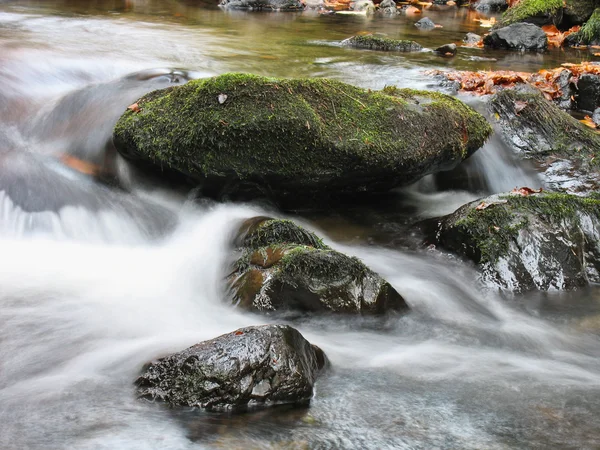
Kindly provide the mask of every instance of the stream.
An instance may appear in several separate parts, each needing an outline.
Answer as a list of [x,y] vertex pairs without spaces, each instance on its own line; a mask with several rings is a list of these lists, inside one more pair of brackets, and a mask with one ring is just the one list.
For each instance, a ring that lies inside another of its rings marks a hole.
[[[401,15],[393,18],[321,14],[223,11],[212,4],[184,0],[0,1],[0,403],[0,449],[463,449],[554,448],[592,449],[600,447],[600,286],[566,293],[552,292],[515,297],[482,286],[470,264],[416,247],[406,226],[419,219],[440,216],[484,195],[541,184],[534,168],[517,159],[496,135],[465,164],[465,171],[442,178],[431,176],[368,203],[342,204],[321,210],[280,211],[268,203],[218,203],[197,197],[180,186],[161,182],[136,171],[110,145],[111,128],[125,109],[145,92],[235,70],[284,77],[330,77],[366,88],[401,87],[443,90],[425,71],[433,69],[503,69],[532,71],[593,58],[587,51],[555,50],[542,54],[460,48],[456,58],[444,59],[429,51],[412,54],[393,54],[341,48],[340,40],[363,31],[416,40],[429,49],[462,39],[467,32],[484,33],[473,10],[428,11],[426,15],[444,27],[425,33],[412,25],[419,18]],[[292,322],[308,340],[325,350],[333,368],[319,378],[310,408],[279,407],[240,414],[213,413],[146,403],[135,399],[133,383],[145,362],[244,326],[278,322],[274,319],[237,310],[227,303],[223,277],[231,256],[231,242],[241,220],[260,215],[291,218],[322,235],[329,246],[360,258],[392,284],[412,308],[411,314],[386,319],[305,317]],[[106,169],[102,184],[85,173],[99,167]],[[480,98],[460,97],[482,112],[486,109]]]

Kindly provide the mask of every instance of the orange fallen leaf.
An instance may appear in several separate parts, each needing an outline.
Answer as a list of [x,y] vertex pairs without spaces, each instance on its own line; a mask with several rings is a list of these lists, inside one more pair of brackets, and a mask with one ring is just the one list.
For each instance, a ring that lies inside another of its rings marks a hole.
[[480,26],[484,28],[489,28],[493,27],[496,23],[496,19],[493,17],[490,19],[481,19],[477,18],[473,20],[479,22],[480,22]]
[[99,175],[102,171],[101,167],[68,154],[64,154],[59,157],[61,162],[72,169],[77,171],[86,175],[95,176]]
[[520,188],[516,188],[511,191],[511,193],[516,194],[518,194],[522,196],[528,196],[534,194],[540,193],[543,191],[542,188],[535,190],[531,188],[527,187],[522,187]]
[[528,106],[528,103],[524,101],[518,100],[516,101],[515,102],[515,111],[517,114],[519,113]]
[[138,104],[139,103],[135,103],[127,107],[127,110],[131,110],[133,112],[138,113],[142,110],[141,109]]
[[590,116],[586,115],[585,118],[580,120],[580,122],[587,126],[591,128],[596,129],[598,128],[597,125]]

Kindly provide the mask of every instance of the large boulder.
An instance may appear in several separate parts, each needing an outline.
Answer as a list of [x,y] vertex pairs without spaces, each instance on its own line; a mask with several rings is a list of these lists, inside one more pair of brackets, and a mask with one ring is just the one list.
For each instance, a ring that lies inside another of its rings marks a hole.
[[548,41],[547,36],[541,28],[531,23],[517,23],[495,30],[494,30],[484,37],[483,42],[486,47],[499,48],[514,50],[525,50],[542,51],[546,49],[548,45]]
[[482,116],[458,100],[439,93],[390,88],[373,92],[328,79],[282,79],[235,73],[191,82],[183,86],[156,91],[140,99],[135,107],[125,112],[115,127],[113,138],[117,149],[126,157],[157,170],[165,170],[194,184],[202,194],[213,196],[253,196],[258,193],[274,198],[295,201],[304,196],[321,202],[326,196],[381,191],[411,183],[427,174],[452,168],[480,148],[491,132],[490,126]]
[[493,96],[489,104],[491,115],[497,122],[502,132],[501,137],[516,153],[524,158],[533,160],[541,171],[546,188],[577,194],[581,194],[600,189],[600,135],[578,121],[542,96],[536,89],[506,89]]
[[565,6],[563,12],[563,18],[562,27],[567,28],[576,25],[584,24],[592,15],[597,5],[597,0],[565,0]]
[[523,188],[519,193],[493,196],[467,204],[453,213],[438,220],[436,228],[432,231],[429,242],[468,258],[480,267],[483,279],[506,290],[521,292],[535,289],[544,290],[572,289],[600,281],[600,196],[585,198],[564,194],[534,194]]
[[242,225],[237,244],[239,256],[228,279],[234,304],[250,310],[266,313],[277,311],[319,312],[355,314],[381,314],[391,311],[406,311],[408,307],[404,300],[391,285],[357,259],[328,248],[316,235],[289,221],[259,217],[247,221]]
[[519,22],[525,22],[540,25],[553,24],[557,25],[561,22],[563,13],[564,0],[522,0],[508,9],[503,15],[501,21],[502,25],[508,25]]
[[262,9],[280,11],[295,11],[304,9],[303,3],[299,0],[221,0],[218,6],[227,9],[264,10]]
[[195,345],[181,352],[173,354],[149,363],[136,382],[139,398],[164,401],[173,406],[199,407],[211,410],[222,410],[272,404],[295,403],[306,404],[313,396],[313,387],[318,374],[327,361],[322,350],[311,344],[294,328],[283,325],[266,325],[244,328]]
[[341,42],[341,46],[363,49],[382,51],[390,51],[405,52],[418,51],[422,50],[422,46],[415,41],[407,40],[401,40],[391,39],[373,35],[357,35],[346,39]]

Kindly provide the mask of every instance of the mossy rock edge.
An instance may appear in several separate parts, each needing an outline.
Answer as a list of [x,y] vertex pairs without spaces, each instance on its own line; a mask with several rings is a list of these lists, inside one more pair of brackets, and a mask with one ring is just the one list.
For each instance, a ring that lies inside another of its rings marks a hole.
[[582,197],[556,193],[542,193],[523,196],[516,194],[500,194],[469,203],[451,214],[437,220],[437,225],[429,238],[436,245],[470,259],[481,269],[482,277],[492,284],[514,292],[523,292],[531,290],[550,290],[573,289],[600,281],[600,196]]
[[306,313],[338,313],[371,315],[406,311],[408,307],[404,300],[391,285],[356,258],[347,256],[328,247],[315,234],[296,225],[291,221],[261,217],[247,220],[240,228],[240,235],[237,240],[239,255],[228,278],[232,301],[237,306],[263,313],[272,313],[278,311],[290,311]]
[[201,193],[211,196],[262,193],[274,198],[311,196],[320,198],[338,194],[385,191],[396,186],[409,184],[427,174],[452,168],[481,147],[491,132],[490,126],[480,114],[456,99],[439,93],[390,88],[379,91],[369,91],[329,79],[278,79],[238,73],[231,73],[149,93],[137,102],[138,109],[125,112],[116,125],[113,136],[114,144],[124,156],[143,165],[173,173],[199,188]]

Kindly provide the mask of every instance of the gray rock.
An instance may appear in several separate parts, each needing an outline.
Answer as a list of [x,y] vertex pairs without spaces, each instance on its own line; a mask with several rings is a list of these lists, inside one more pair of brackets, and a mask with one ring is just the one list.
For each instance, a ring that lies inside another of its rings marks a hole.
[[346,39],[341,42],[341,46],[379,51],[389,51],[406,52],[421,51],[423,47],[415,41],[391,39],[374,35],[357,35]]
[[583,111],[592,112],[600,105],[600,76],[592,74],[584,74],[579,77],[579,79],[577,83],[576,108]]
[[479,35],[474,33],[468,32],[463,39],[464,44],[476,44],[483,38]]
[[592,119],[594,123],[598,126],[600,126],[600,108],[596,108],[593,113]]
[[267,325],[244,328],[195,345],[185,350],[151,362],[136,381],[139,398],[164,401],[173,406],[197,407],[212,410],[225,410],[260,405],[268,405],[288,403],[308,403],[313,395],[313,386],[319,372],[326,364],[327,360],[322,350],[306,341],[296,329],[283,325]]
[[425,30],[430,30],[435,28],[435,24],[431,19],[427,17],[424,17],[414,24],[416,25],[415,26],[420,29]]
[[523,195],[517,194],[503,194],[481,199],[466,205],[449,215],[436,220],[437,224],[428,240],[437,246],[457,253],[473,261],[480,269],[483,280],[495,286],[514,292],[523,292],[533,290],[570,290],[600,281],[600,197],[583,198],[566,194],[542,194]]
[[494,48],[501,48],[519,50],[531,50],[542,51],[546,49],[548,45],[548,40],[546,35],[540,27],[529,23],[516,23],[505,27],[494,30],[484,37],[484,45]]
[[456,44],[452,43],[451,44],[447,44],[439,47],[435,49],[435,53],[436,53],[442,56],[455,56],[457,52],[457,48]]
[[399,13],[397,9],[397,6],[394,0],[383,0],[379,5],[378,12],[384,15],[393,16],[398,15]]
[[476,10],[484,12],[496,11],[500,11],[504,10],[508,8],[508,4],[507,0],[480,0],[475,6]]

